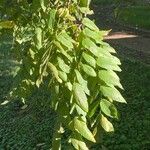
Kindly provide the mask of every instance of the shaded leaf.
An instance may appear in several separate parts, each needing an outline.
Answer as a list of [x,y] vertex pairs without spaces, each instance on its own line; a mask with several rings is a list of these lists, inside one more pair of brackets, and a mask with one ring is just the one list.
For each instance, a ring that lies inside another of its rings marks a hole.
[[88,113],[88,115],[90,118],[94,116],[93,115],[97,112],[96,111],[99,105],[99,101],[95,101],[94,104],[93,102],[91,106],[90,104],[90,109]]

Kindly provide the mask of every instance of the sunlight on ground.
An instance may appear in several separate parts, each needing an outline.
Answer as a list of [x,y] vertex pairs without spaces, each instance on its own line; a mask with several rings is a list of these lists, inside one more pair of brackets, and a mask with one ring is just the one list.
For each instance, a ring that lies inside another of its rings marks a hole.
[[125,32],[115,32],[105,37],[106,40],[113,39],[119,39],[132,38],[138,37],[138,35],[130,34],[129,34]]

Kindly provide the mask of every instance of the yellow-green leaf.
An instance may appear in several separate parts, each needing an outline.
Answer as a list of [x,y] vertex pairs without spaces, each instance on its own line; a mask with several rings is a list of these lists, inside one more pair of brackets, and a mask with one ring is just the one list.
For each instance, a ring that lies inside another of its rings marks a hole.
[[99,29],[95,24],[95,23],[88,18],[84,18],[82,22],[83,24],[84,25],[90,29],[92,30],[99,31]]
[[98,76],[97,75],[95,71],[91,66],[84,64],[82,64],[82,68],[85,73],[90,76],[94,77]]
[[108,70],[110,70],[119,71],[120,73],[121,69],[119,66],[118,66],[116,61],[110,57],[99,57],[97,60],[97,65],[102,68],[104,68]]
[[111,122],[110,121],[109,122],[107,118],[102,115],[101,116],[101,120],[100,121],[101,125],[106,132],[114,132],[114,128]]
[[109,99],[122,103],[126,103],[125,99],[124,99],[120,93],[115,87],[110,87],[102,86],[101,85],[100,90],[104,96],[108,98]]
[[66,73],[69,73],[70,71],[70,67],[66,64],[62,58],[58,57],[57,57],[59,68],[60,66],[60,69]]
[[96,142],[93,135],[89,129],[88,128],[86,124],[86,122],[83,122],[85,121],[78,119],[76,116],[74,119],[74,127],[75,131],[77,131],[79,133],[85,138],[90,141],[95,143]]
[[98,78],[99,76],[100,80],[104,81],[107,85],[112,87],[113,86],[117,86],[121,88],[122,89],[123,89],[122,84],[121,86],[120,80],[116,73],[114,71],[108,70],[100,70],[98,73]]
[[88,112],[88,104],[87,97],[84,91],[82,86],[80,84],[76,83],[74,83],[73,86],[73,92],[75,99],[75,100],[79,107],[85,111],[86,112]]
[[106,115],[113,118],[118,118],[118,113],[116,107],[113,105],[115,104],[113,104],[109,101],[105,99],[102,99],[100,102],[101,111]]
[[66,82],[67,80],[67,74],[66,73],[62,71],[58,71],[59,76],[62,80]]
[[90,55],[84,52],[83,51],[82,57],[83,55],[84,60],[91,66],[95,68],[96,66],[96,60]]
[[82,138],[82,136],[78,133],[74,132],[71,136],[71,139],[70,140],[72,144],[76,150],[89,150]]
[[59,77],[57,68],[51,63],[49,61],[48,66],[52,74],[56,79],[58,82],[62,83],[62,81]]

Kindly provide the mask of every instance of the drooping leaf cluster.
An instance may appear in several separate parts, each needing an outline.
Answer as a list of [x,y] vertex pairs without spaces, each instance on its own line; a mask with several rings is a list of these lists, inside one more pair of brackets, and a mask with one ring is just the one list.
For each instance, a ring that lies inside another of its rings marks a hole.
[[118,113],[114,103],[117,102],[125,103],[126,102],[120,93],[117,88],[123,89],[119,78],[116,73],[121,71],[120,67],[121,63],[119,59],[114,55],[116,52],[110,45],[103,41],[104,36],[108,34],[108,31],[102,31],[86,16],[93,13],[89,8],[90,0],[34,0],[30,1],[20,0],[16,0],[13,8],[13,13],[9,19],[9,21],[4,21],[0,22],[1,28],[13,28],[14,32],[14,47],[16,50],[17,57],[20,62],[21,66],[17,74],[18,83],[12,93],[25,100],[35,88],[39,88],[42,84],[46,84],[50,94],[51,104],[51,108],[55,110],[58,115],[58,119],[53,141],[53,150],[61,149],[61,137],[64,132],[63,126],[64,127],[71,131],[68,140],[77,150],[88,150],[87,141],[95,142],[99,142],[99,130],[103,129],[107,132],[111,132],[115,130],[108,118],[118,118]]

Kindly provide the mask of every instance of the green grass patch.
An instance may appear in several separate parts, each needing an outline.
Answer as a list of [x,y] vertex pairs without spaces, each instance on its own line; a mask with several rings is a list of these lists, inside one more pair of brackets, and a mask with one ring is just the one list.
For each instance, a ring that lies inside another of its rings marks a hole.
[[118,21],[127,25],[131,25],[135,27],[146,29],[150,29],[150,6],[146,7],[142,6],[144,7],[132,7],[119,9],[116,11],[118,14]]

